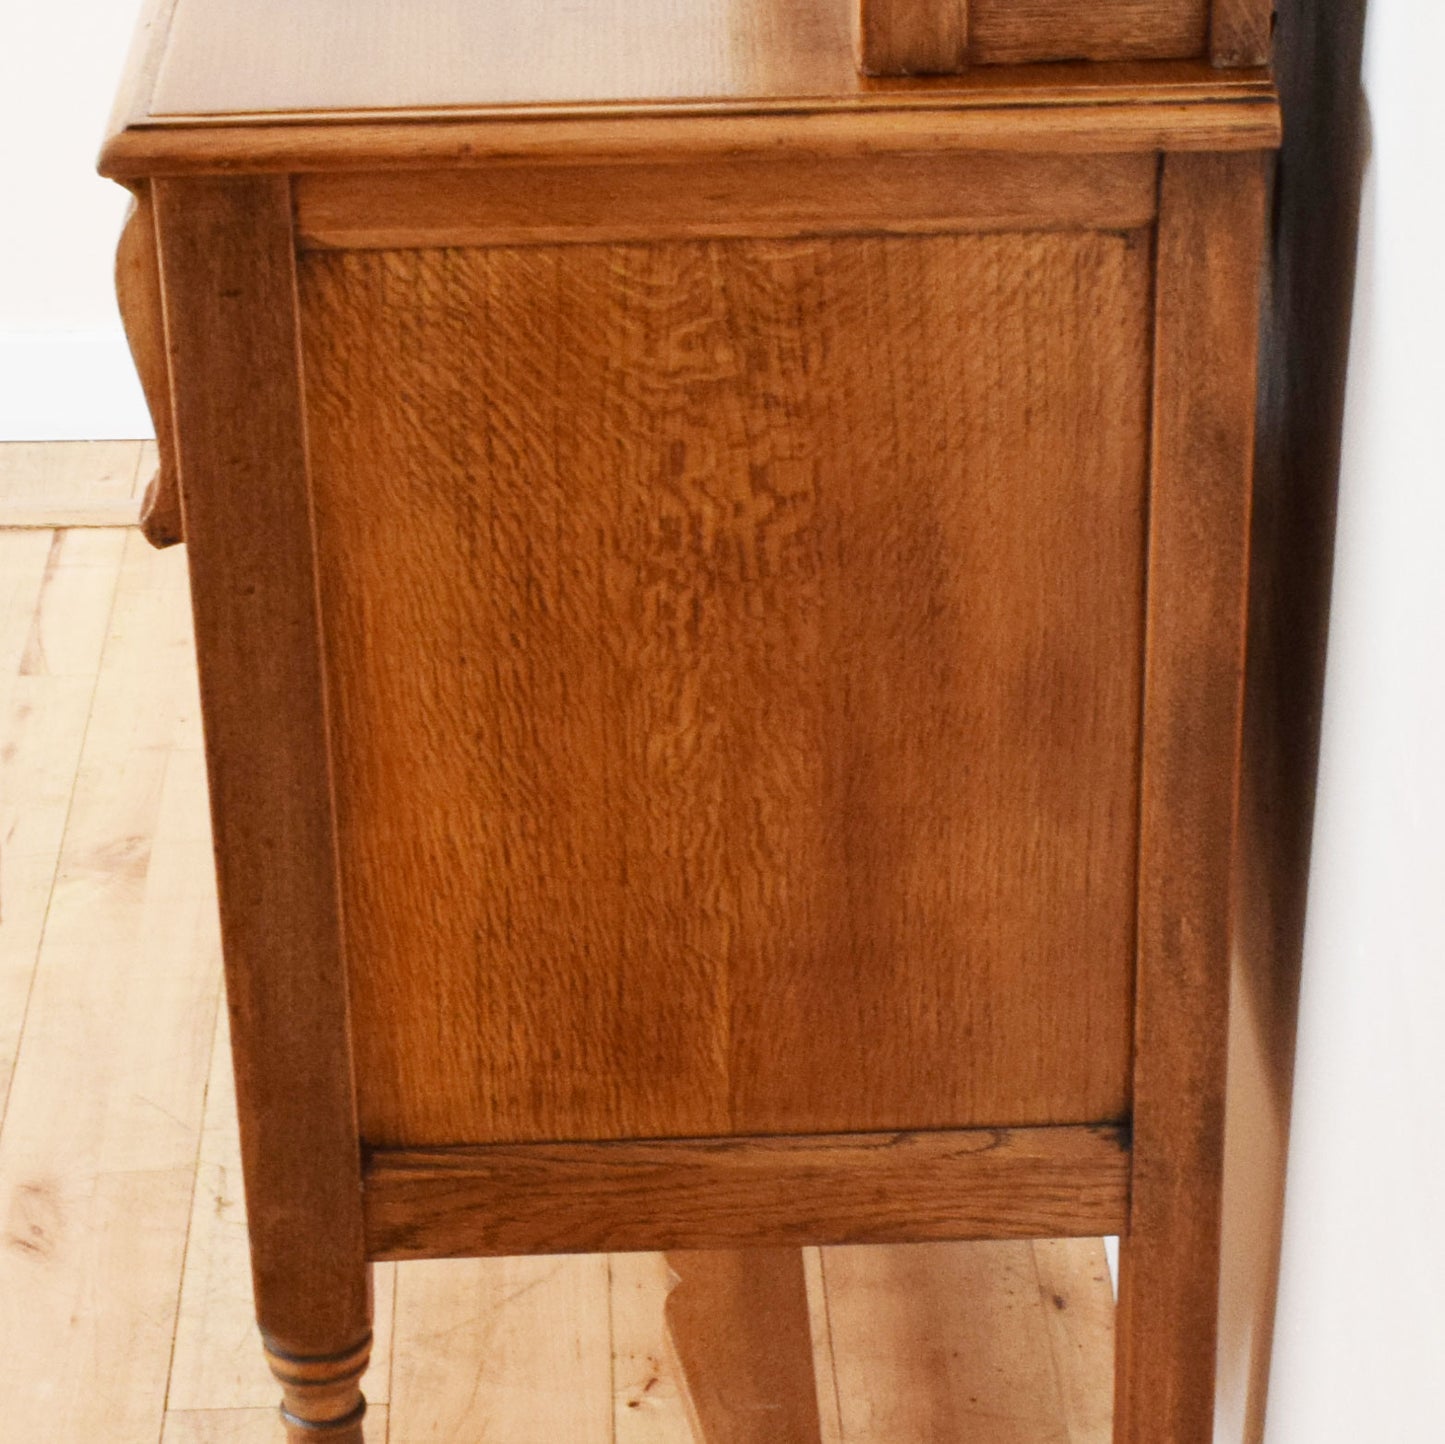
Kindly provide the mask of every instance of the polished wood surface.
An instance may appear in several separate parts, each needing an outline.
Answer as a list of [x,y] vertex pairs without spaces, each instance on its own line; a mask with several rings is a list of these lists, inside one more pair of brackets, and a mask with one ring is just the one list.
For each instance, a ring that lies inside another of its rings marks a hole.
[[327,757],[324,700],[307,489],[289,187],[274,178],[155,183],[154,193],[173,377],[177,449],[183,485],[227,979],[259,1321],[270,1355],[280,1362],[289,1407],[301,1420],[332,1421],[364,1410],[354,1379],[370,1346],[370,1294],[362,1234],[359,1143],[356,1136]]
[[361,0],[313,0],[304,6],[273,0],[237,7],[214,0],[178,0],[161,11],[145,61],[146,85],[132,103],[131,116],[154,119],[379,110],[437,110],[628,101],[658,103],[836,95],[867,90],[856,69],[878,76],[956,72],[968,67],[1060,61],[1160,61],[1201,58],[1233,66],[1267,62],[1270,7],[1261,0],[1005,0],[605,0],[583,6],[555,0],[477,6],[464,0]]
[[[286,0],[257,0],[242,9],[214,0],[177,0],[146,112],[153,118],[365,110],[431,110],[594,103],[615,100],[658,102],[828,96],[867,92],[867,81],[859,81],[853,31],[858,0],[597,0],[584,6],[557,0],[475,6],[466,0],[313,0],[301,8]],[[861,0],[865,68],[878,73],[957,70],[965,60],[1008,64],[1063,60],[1170,60],[1208,55],[1209,0],[948,0]],[[1221,0],[1236,13],[1261,10],[1260,0]]]
[[[0,936],[0,1098],[13,1076],[0,1135],[0,1196],[7,1228],[0,1256],[0,1365],[7,1440],[163,1440],[165,1444],[281,1444],[275,1386],[255,1340],[228,1035],[217,1022],[221,969],[184,552],[154,552],[131,530],[0,530],[0,829],[8,839]],[[826,1444],[872,1444],[926,1436],[930,1419],[958,1417],[976,1444],[1101,1443],[1080,1384],[1107,1406],[1113,1310],[1099,1242],[806,1250],[811,1322]],[[669,1271],[659,1254],[378,1265],[375,1352],[368,1380],[367,1444],[452,1444],[458,1440],[694,1444],[663,1324]],[[0,498],[48,486],[61,515],[73,496],[123,494],[153,457],[135,442],[0,447]],[[106,967],[96,967],[95,938],[106,938]]]
[[498,1145],[477,1148],[377,1150],[368,1159],[364,1181],[368,1250],[375,1257],[395,1258],[596,1251],[654,1247],[685,1249],[977,1238],[1099,1236],[1119,1231],[1128,1220],[1128,1139],[1119,1129],[1070,1127],[930,1133],[682,1140],[664,1142]]
[[373,1146],[1095,1122],[1123,1117],[1128,1106],[1151,250],[1142,234],[1077,233],[464,251],[309,253],[300,263],[310,434],[361,1136]]
[[1214,1382],[1213,1340],[1216,1324],[1230,971],[1230,904],[1240,746],[1260,276],[1266,202],[1264,157],[1167,157],[1160,209],[1147,633],[1139,858],[1139,975],[1132,1105],[1134,1164],[1129,1227],[1122,1254],[1115,1426],[1118,1444],[1163,1437],[1173,1444],[1207,1444],[1211,1440]]

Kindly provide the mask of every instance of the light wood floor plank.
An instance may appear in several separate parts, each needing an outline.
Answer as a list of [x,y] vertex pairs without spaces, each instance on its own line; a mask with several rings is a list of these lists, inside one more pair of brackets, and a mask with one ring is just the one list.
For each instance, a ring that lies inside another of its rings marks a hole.
[[880,1248],[855,1247],[824,1249],[823,1256],[845,1444],[934,1444],[954,1437],[975,1444],[1070,1444],[1064,1425],[1030,1243],[984,1243]]
[[0,442],[0,516],[8,503],[47,500],[60,503],[130,498],[134,490],[146,443],[136,440],[117,441],[45,442]]
[[398,1272],[390,1411],[390,1444],[439,1444],[443,1441],[494,1440],[501,1444],[611,1444],[611,1368],[606,1256],[406,1263]]
[[146,488],[158,467],[159,454],[157,444],[154,440],[146,440],[139,444],[141,448],[131,494],[134,499],[139,500],[143,497]]
[[1102,1241],[1096,1239],[1035,1241],[1032,1246],[1039,1281],[1042,1309],[1048,1324],[1051,1350],[1070,1444],[1109,1444],[1112,1437],[1112,1398],[1115,1303]]
[[[118,576],[124,539],[121,533],[83,537],[58,532],[46,540],[43,564],[12,591],[0,585],[21,624],[10,627],[0,612],[0,631],[22,641],[11,658],[17,671],[0,675],[0,1121],[5,1117],[10,1085],[60,855],[60,850]],[[9,538],[0,532],[0,560],[9,549]],[[37,546],[32,555],[20,549],[27,561],[40,559]]]
[[617,1254],[610,1258],[611,1318],[613,1362],[613,1437],[616,1444],[693,1444],[677,1363],[669,1345],[663,1310],[672,1277],[664,1256],[659,1253]]
[[[234,1088],[225,1008],[218,1014],[168,1394],[169,1411],[236,1410],[274,1407],[280,1392],[263,1358],[256,1324],[250,1270]],[[370,1404],[386,1403],[389,1391],[395,1264],[382,1264],[375,1268],[375,1347],[363,1388]],[[205,818],[204,791],[194,801]]]
[[[286,1444],[285,1430],[276,1407],[266,1409],[221,1409],[190,1411],[172,1411],[167,1414],[161,1444]],[[381,1406],[368,1408],[366,1419],[366,1444],[387,1444],[387,1409]]]
[[174,562],[128,542],[0,1141],[0,1215],[7,1245],[0,1249],[0,1388],[10,1438],[126,1444],[158,1438],[218,987],[214,905],[205,841],[194,811],[201,755],[176,745],[189,734],[195,710],[188,623]]
[[138,488],[143,489],[142,469],[154,452],[154,444],[137,441],[97,441],[65,443],[0,442],[0,528],[69,528],[134,526],[138,517]]
[[822,1444],[843,1444],[840,1395],[838,1386],[830,1316],[821,1249],[808,1248],[803,1251],[809,1303],[809,1313],[812,1330]]
[[20,500],[9,503],[0,503],[0,527],[11,529],[123,529],[137,527],[140,517],[140,501],[130,498],[90,501],[64,499],[58,500]]
[[19,675],[34,625],[37,600],[44,582],[54,540],[54,534],[46,531],[0,531],[0,679]]
[[110,620],[112,602],[127,534],[121,531],[53,531],[26,638],[20,653],[18,672],[20,676],[95,677]]
[[40,679],[27,678],[0,685],[0,856],[0,1120],[4,1119],[11,1081],[56,870],[77,760],[94,686],[88,678]]

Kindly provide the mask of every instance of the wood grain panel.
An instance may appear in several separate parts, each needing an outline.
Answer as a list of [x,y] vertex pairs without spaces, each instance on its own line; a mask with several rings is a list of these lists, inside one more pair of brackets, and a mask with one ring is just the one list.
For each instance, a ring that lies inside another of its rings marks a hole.
[[873,1243],[984,1238],[1097,1236],[1118,1230],[1127,1214],[1128,1144],[1119,1128],[1053,1128],[576,1144],[534,1144],[423,1150],[380,1150],[370,1155],[364,1175],[368,1249],[373,1258],[390,1258],[802,1246],[808,1243]]
[[363,1137],[377,1145],[1092,1122],[1126,1113],[1132,971],[1150,246],[1139,232],[305,255],[302,268],[312,447]]
[[1210,54],[1214,64],[1222,66],[1256,66],[1269,64],[1273,44],[1275,5],[1274,0],[1213,0],[1210,36]]
[[1140,835],[1138,1045],[1134,1084],[1134,1175],[1129,1232],[1122,1255],[1115,1437],[1123,1444],[1149,1436],[1196,1444],[1211,1440],[1215,1352],[1199,1344],[1216,1336],[1230,957],[1230,888],[1239,761],[1260,274],[1265,218],[1264,158],[1167,157],[1161,193],[1145,718]]
[[735,158],[690,164],[516,165],[447,171],[347,172],[299,176],[295,186],[298,231],[304,247],[322,249],[441,247],[696,238],[1008,230],[1134,229],[1152,222],[1157,206],[1157,159],[1154,155],[1035,156],[954,153],[939,155],[907,154],[839,159],[821,167],[814,158]]
[[[1209,0],[1044,0],[860,0],[859,57],[861,68],[873,76],[957,73],[971,65],[1069,60],[1111,61],[1172,59],[1204,55],[1209,24]],[[1255,5],[1258,0],[1221,0],[1225,6]]]
[[1007,64],[1075,59],[1092,60],[1158,60],[1199,56],[1206,53],[1210,0],[1070,0],[971,0],[970,57],[976,61]]

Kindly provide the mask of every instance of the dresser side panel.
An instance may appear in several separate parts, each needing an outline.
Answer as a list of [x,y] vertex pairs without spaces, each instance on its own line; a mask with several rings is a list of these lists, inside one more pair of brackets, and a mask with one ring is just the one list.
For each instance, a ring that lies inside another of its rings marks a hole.
[[1150,328],[1149,231],[991,234],[309,253],[300,258],[310,428],[362,1133],[377,1145],[1101,1122],[1127,1113],[1130,1058]]

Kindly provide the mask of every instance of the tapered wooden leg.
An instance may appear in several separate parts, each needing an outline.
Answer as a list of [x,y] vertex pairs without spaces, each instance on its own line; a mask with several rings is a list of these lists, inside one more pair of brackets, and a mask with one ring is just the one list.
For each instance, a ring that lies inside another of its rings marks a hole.
[[366,1406],[359,1384],[368,1364],[372,1343],[369,1335],[353,1348],[335,1356],[296,1358],[266,1344],[266,1358],[284,1393],[281,1411],[290,1444],[304,1444],[308,1441],[325,1440],[332,1444],[363,1444],[363,1418]]
[[666,1256],[676,1281],[665,1306],[669,1335],[678,1360],[694,1434],[699,1444],[819,1444],[820,1428],[803,1259],[800,1249],[671,1253]]
[[[281,1383],[290,1440],[361,1444],[364,1405],[358,1384],[370,1351],[371,1307],[362,1210],[361,1168],[329,778],[329,743],[309,497],[292,195],[286,176],[158,178],[149,187],[160,266],[174,434],[184,507],[216,849],[217,880],[256,1311],[271,1366]],[[142,225],[130,242],[137,274],[146,283],[149,239]]]
[[1129,1228],[1123,1241],[1116,1341],[1115,1444],[1212,1444],[1214,1404],[1231,938],[1231,882],[1240,727],[1261,244],[1266,227],[1265,164],[1259,155],[1171,154],[1163,162],[1157,235],[1154,412],[1139,858],[1138,957]]

